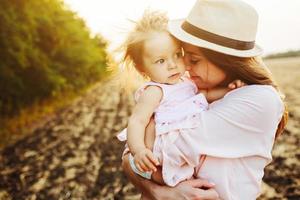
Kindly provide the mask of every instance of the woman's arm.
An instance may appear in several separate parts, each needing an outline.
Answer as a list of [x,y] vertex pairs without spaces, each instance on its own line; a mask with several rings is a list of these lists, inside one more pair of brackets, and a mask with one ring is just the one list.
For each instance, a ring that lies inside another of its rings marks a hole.
[[[149,199],[161,199],[165,200],[172,199],[201,199],[214,200],[218,200],[218,194],[213,188],[214,185],[205,180],[196,179],[179,183],[176,187],[172,188],[167,186],[163,186],[143,178],[135,174],[132,170],[129,163],[128,157],[128,153],[123,156],[123,160],[122,165],[123,169],[130,180],[142,193],[143,197],[147,197]],[[152,149],[153,145],[154,138],[155,132],[155,125],[154,121],[152,117],[146,129],[145,134],[145,143],[147,148]],[[152,178],[159,176],[158,172],[152,173]],[[204,186],[207,189],[199,189]]]
[[[128,153],[123,158],[122,166],[125,173],[130,180],[142,193],[142,194],[151,199],[158,200],[172,200],[176,199],[177,200],[195,199],[215,200],[219,200],[219,197],[217,193],[213,188],[214,184],[207,182],[209,181],[199,179],[195,179],[179,183],[176,187],[171,188],[171,187],[159,185],[153,182],[146,179],[142,178],[134,173],[131,169],[128,159]],[[204,188],[206,189],[199,189]]]
[[179,138],[175,141],[173,147],[178,149],[184,155],[190,154],[190,147],[193,147],[193,153],[225,158],[235,158],[256,155],[261,156],[268,159],[271,158],[271,151],[277,126],[282,116],[283,108],[282,102],[277,92],[272,86],[256,85],[248,85],[230,92],[223,98],[210,104],[209,109],[200,113],[197,117],[198,125],[192,130],[183,130]]
[[204,94],[208,102],[210,103],[216,100],[223,98],[225,94],[234,89],[236,89],[242,87],[246,85],[246,83],[245,83],[240,80],[235,80],[228,84],[228,87],[221,87],[215,88],[208,90],[199,90],[199,92]]
[[209,103],[210,103],[223,97],[225,97],[223,96],[231,90],[231,89],[224,87],[220,88],[216,88],[209,90],[199,90],[200,93],[204,94],[204,95]]

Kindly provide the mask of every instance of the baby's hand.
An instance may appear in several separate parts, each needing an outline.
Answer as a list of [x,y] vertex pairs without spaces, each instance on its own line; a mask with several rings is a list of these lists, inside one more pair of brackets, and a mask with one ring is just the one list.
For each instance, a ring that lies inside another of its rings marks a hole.
[[236,80],[235,80],[228,84],[228,88],[231,89],[236,89],[244,86],[247,85],[246,83],[238,79]]
[[134,155],[134,162],[138,170],[143,171],[141,172],[152,171],[156,172],[157,170],[156,166],[159,164],[158,160],[155,158],[151,150],[147,148],[145,148],[143,149]]

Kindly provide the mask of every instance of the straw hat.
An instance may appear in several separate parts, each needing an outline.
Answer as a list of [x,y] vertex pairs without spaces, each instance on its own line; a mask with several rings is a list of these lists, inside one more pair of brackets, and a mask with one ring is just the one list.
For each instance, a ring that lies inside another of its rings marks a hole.
[[259,46],[255,44],[256,33],[257,31],[258,15],[254,8],[242,1],[238,0],[197,0],[194,6],[186,19],[174,20],[170,20],[168,26],[170,33],[181,41],[226,54],[241,57],[252,57],[262,54],[262,50]]

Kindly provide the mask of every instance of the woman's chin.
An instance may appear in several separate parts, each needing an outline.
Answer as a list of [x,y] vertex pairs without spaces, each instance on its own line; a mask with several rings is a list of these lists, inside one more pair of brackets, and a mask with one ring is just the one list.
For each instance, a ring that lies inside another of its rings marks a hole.
[[191,78],[199,89],[203,88],[201,89],[206,88],[206,84],[202,82],[199,78],[195,77],[191,77]]

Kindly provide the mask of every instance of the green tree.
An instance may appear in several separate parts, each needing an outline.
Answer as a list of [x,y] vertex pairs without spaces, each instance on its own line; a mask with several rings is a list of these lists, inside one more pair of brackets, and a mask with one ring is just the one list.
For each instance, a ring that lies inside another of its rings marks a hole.
[[66,90],[71,90],[75,91],[92,83],[99,80],[107,75],[107,64],[106,43],[104,39],[99,35],[92,36],[84,21],[66,7],[62,0],[2,0],[0,6],[0,111],[0,115],[9,115],[17,113],[23,107],[29,105],[34,102],[48,97]]

